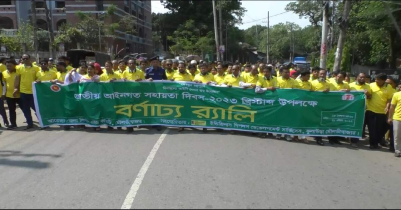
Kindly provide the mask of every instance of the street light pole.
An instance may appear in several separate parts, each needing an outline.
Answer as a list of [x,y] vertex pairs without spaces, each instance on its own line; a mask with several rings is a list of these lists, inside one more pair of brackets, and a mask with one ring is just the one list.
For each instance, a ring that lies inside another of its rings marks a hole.
[[217,25],[217,20],[216,7],[215,0],[212,1],[213,9],[214,24],[215,40],[216,48],[216,52],[217,60],[220,61],[219,43],[219,39]]
[[326,1],[324,4],[323,16],[322,31],[321,49],[320,62],[320,68],[326,69],[327,50],[327,43],[328,25],[328,4]]

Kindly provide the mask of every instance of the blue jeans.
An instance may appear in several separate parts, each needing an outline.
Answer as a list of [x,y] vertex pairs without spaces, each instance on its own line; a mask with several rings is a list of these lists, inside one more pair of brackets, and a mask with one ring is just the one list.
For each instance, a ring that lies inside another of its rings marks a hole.
[[20,100],[22,107],[23,112],[27,122],[28,126],[33,126],[33,122],[31,114],[31,109],[33,109],[36,113],[35,108],[33,94],[27,94],[21,93],[20,96]]

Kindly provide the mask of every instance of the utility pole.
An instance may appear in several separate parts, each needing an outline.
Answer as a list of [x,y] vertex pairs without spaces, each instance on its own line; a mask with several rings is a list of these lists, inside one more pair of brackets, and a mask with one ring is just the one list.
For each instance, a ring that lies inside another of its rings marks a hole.
[[37,30],[36,15],[36,4],[35,0],[31,0],[31,8],[32,18],[33,32],[34,46],[36,62],[39,63],[38,46]]
[[212,1],[213,9],[214,25],[215,38],[216,50],[217,61],[221,61],[220,57],[219,46],[219,40],[217,24],[217,20],[216,7],[215,0]]
[[226,56],[225,57],[227,61],[228,59],[228,24],[226,24],[226,41],[225,39],[226,43],[225,48],[225,52]]
[[345,0],[345,2],[342,20],[340,22],[340,33],[339,40],[338,40],[336,53],[334,67],[333,66],[333,71],[337,71],[340,70],[341,63],[343,50],[344,45],[346,36],[346,32],[348,25],[348,18],[350,13],[352,1],[350,0]]
[[[219,33],[220,37],[220,43],[222,46],[224,42],[223,41],[223,33],[222,29],[223,31],[222,27],[223,29],[222,21],[223,23],[222,18],[222,1],[219,1],[219,24],[220,28],[219,26],[220,32],[219,30],[220,35]],[[224,52],[221,52],[221,61],[224,61]]]
[[321,45],[320,64],[320,68],[326,69],[327,50],[327,43],[328,25],[328,13],[329,15],[328,8],[329,8],[328,5],[327,1],[325,2],[324,3],[323,8],[322,35]]
[[46,0],[44,0],[44,4],[46,15],[46,19],[48,24],[49,42],[49,49],[50,57],[53,58],[54,58],[54,52],[53,48],[54,40],[54,36],[53,23],[52,18],[51,7],[49,10]]
[[269,37],[270,33],[269,35],[269,12],[268,10],[267,19],[267,54],[266,52],[267,56],[267,64],[271,63],[268,61],[270,61],[269,58],[270,60],[269,55],[269,46],[270,42]]

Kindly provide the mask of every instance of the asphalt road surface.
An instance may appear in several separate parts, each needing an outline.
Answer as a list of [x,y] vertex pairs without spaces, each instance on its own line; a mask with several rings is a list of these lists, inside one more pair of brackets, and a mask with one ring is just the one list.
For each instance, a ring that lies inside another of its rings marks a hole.
[[[0,208],[396,208],[401,208],[401,161],[385,150],[370,151],[364,142],[360,142],[360,149],[352,149],[347,145],[318,147],[312,140],[309,145],[268,138],[264,139],[248,134],[210,131],[206,134],[199,130],[188,129],[180,134],[174,127],[160,132],[153,129],[138,129],[132,134],[128,134],[123,131],[108,131],[94,132],[90,130],[80,131],[73,129],[68,132],[55,127],[44,130],[25,132],[20,129],[13,131],[0,130]],[[18,124],[23,127],[23,115],[18,112]]]

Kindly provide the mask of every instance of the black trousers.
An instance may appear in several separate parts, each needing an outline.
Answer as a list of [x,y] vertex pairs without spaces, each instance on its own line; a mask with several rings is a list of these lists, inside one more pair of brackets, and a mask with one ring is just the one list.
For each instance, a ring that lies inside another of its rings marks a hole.
[[393,126],[392,124],[387,126],[390,126],[388,127],[390,132],[389,134],[390,140],[390,150],[394,150],[395,149],[394,144],[394,133]]
[[[4,101],[0,98],[0,115],[1,115],[3,119],[3,123],[6,125],[6,124],[8,125],[9,123],[7,117],[7,116],[4,105]],[[1,86],[1,82],[0,84]]]
[[386,133],[388,128],[387,120],[387,116],[384,114],[380,114],[369,111],[367,111],[366,114],[367,121],[370,138],[370,146],[378,146],[378,145],[382,140]]
[[9,98],[7,97],[6,99],[9,110],[9,113],[11,126],[17,126],[16,123],[16,109],[17,103],[20,108],[21,108],[21,103],[19,98]]

